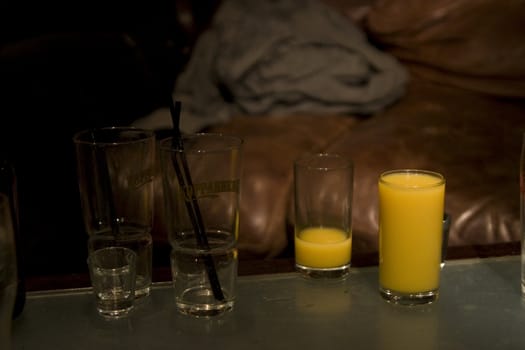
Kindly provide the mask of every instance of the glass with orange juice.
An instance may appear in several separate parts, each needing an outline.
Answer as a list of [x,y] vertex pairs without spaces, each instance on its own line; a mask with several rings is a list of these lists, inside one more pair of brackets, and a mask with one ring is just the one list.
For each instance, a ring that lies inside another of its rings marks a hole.
[[404,169],[388,171],[379,176],[379,276],[380,292],[383,298],[390,302],[409,305],[430,303],[436,300],[438,296],[441,264],[442,244],[442,236],[445,190],[445,179],[441,174],[425,170]]
[[306,276],[316,278],[342,278],[348,275],[351,262],[352,238],[352,208],[353,186],[353,166],[351,161],[340,155],[323,153],[304,156],[294,163],[295,237],[295,264],[297,271]]

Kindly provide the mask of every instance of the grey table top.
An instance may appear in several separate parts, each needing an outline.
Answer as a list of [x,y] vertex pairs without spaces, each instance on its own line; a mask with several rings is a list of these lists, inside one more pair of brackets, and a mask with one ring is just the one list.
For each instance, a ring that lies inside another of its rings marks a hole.
[[14,349],[213,349],[333,349],[525,349],[525,302],[520,293],[520,267],[519,256],[495,258],[449,261],[442,272],[440,295],[436,303],[424,306],[410,307],[387,304],[378,294],[378,267],[354,268],[346,281],[330,283],[306,280],[293,273],[239,277],[238,297],[233,311],[218,318],[208,319],[197,319],[178,314],[175,309],[171,284],[163,283],[155,285],[149,298],[142,303],[129,318],[116,321],[104,321],[96,312],[90,289],[70,290],[29,293],[24,311],[13,327]]

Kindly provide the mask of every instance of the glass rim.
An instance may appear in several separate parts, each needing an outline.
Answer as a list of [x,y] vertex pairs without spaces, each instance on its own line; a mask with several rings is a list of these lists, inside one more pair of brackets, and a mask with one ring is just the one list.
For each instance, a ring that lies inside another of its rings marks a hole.
[[[406,169],[395,169],[386,171],[380,174],[379,178],[379,182],[388,186],[392,187],[417,190],[420,189],[425,189],[442,186],[446,183],[445,177],[441,173],[434,171],[422,169],[415,169],[410,168]],[[417,176],[420,175],[428,175],[436,178],[437,182],[424,185],[407,185],[403,184],[393,183],[387,180],[386,177],[393,174],[401,174]]]
[[310,170],[328,171],[330,170],[353,169],[353,164],[352,160],[347,157],[337,153],[320,152],[318,153],[313,153],[305,154],[301,156],[294,161],[295,168],[302,168]]
[[[90,266],[93,261],[102,258],[98,255],[104,252],[112,252],[109,254],[124,254],[125,258],[129,263],[133,265],[137,258],[137,253],[133,250],[129,248],[120,246],[109,246],[111,247],[106,247],[95,250],[88,254],[87,262]],[[120,267],[108,268],[105,269],[109,270],[118,270],[123,268],[125,266],[118,266]]]
[[[122,144],[128,144],[139,143],[156,138],[155,137],[155,132],[152,130],[134,127],[132,126],[109,126],[105,127],[97,127],[85,129],[77,132],[73,135],[73,143],[80,144],[98,146],[102,146]],[[113,132],[117,135],[122,132],[131,132],[137,135],[143,135],[133,138],[110,141],[98,141],[92,136],[96,133],[105,132],[103,133]],[[89,139],[85,136],[91,136]]]

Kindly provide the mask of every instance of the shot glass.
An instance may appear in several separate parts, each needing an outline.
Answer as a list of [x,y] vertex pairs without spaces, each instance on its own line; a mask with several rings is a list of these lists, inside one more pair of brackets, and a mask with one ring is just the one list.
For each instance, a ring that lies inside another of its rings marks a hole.
[[167,227],[171,248],[171,268],[176,307],[181,313],[199,317],[207,317],[219,315],[233,308],[236,294],[236,284],[238,264],[237,251],[237,241],[239,226],[239,209],[242,139],[232,136],[217,134],[196,134],[183,136],[182,141],[183,148],[171,138],[160,141],[160,149],[163,178]]
[[76,149],[78,178],[82,211],[86,230],[89,237],[88,248],[90,252],[109,246],[122,246],[134,250],[137,255],[136,288],[136,298],[149,295],[152,278],[152,239],[151,232],[153,224],[154,178],[157,171],[155,135],[153,131],[129,127],[107,127],[105,128],[87,129],[74,135],[73,140]]
[[88,263],[93,291],[96,301],[96,306],[99,313],[106,318],[119,318],[127,315],[133,307],[135,296],[135,287],[136,283],[135,279],[137,255],[133,250],[123,247],[108,247],[92,251],[88,258]]
[[445,179],[441,174],[425,170],[404,169],[388,171],[379,176],[379,275],[380,293],[383,298],[392,303],[411,305],[431,303],[436,300],[438,296],[442,255],[445,186]]
[[294,198],[295,220],[294,228],[295,236],[295,268],[304,276],[314,278],[342,278],[348,275],[351,263],[352,239],[352,209],[353,187],[353,165],[351,161],[337,154],[322,154],[306,155],[294,162]]

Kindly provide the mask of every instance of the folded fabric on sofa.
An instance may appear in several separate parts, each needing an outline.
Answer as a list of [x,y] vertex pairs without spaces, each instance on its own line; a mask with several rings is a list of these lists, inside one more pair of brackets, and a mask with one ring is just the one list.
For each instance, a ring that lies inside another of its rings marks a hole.
[[318,0],[286,0],[268,1],[230,0],[223,2],[215,16],[210,28],[201,36],[196,44],[189,63],[176,82],[174,96],[183,102],[184,112],[182,127],[186,132],[192,132],[206,126],[229,120],[231,116],[238,114],[259,115],[284,115],[298,113],[323,114],[370,114],[382,109],[396,100],[403,94],[408,75],[393,57],[378,50],[369,43],[364,32],[345,16]]

